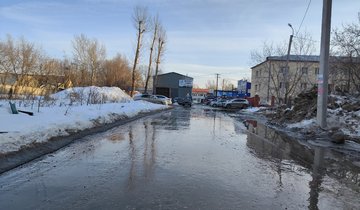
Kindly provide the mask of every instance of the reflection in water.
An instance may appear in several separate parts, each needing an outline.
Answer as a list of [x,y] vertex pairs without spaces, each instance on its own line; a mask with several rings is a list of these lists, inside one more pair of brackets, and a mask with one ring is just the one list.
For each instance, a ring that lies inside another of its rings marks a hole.
[[[325,175],[335,178],[341,182],[343,182],[350,188],[360,191],[359,179],[360,169],[347,160],[344,155],[332,150],[317,147],[312,149],[310,145],[300,144],[298,140],[289,137],[281,134],[270,128],[262,124],[251,121],[243,121],[248,130],[247,146],[254,151],[254,155],[261,159],[264,159],[271,162],[275,162],[275,166],[274,171],[279,175],[279,188],[281,191],[282,183],[282,172],[286,165],[284,165],[284,159],[287,163],[291,162],[293,166],[286,169],[296,173],[299,169],[296,165],[302,166],[308,169],[311,175],[312,179],[309,183],[309,200],[308,209],[318,209],[320,195],[322,182]],[[327,159],[324,159],[326,154]]]
[[316,148],[315,149],[315,153],[313,165],[312,175],[312,179],[309,183],[310,191],[310,196],[308,200],[309,204],[308,208],[312,210],[318,210],[318,205],[320,189],[324,175],[324,170],[323,166],[324,160],[324,154],[325,150],[322,148],[318,147]]
[[[128,185],[127,189],[131,191],[136,187],[134,183],[137,183],[136,177],[140,178],[139,176],[142,170],[144,180],[150,180],[154,175],[154,168],[156,160],[156,144],[155,140],[156,136],[156,128],[154,124],[152,125],[148,120],[142,124],[144,129],[134,128],[133,126],[129,126],[129,149],[130,165],[129,172]],[[135,133],[138,135],[134,135],[134,129],[139,130],[144,130],[143,136],[141,133]],[[136,167],[142,166],[142,168],[138,168]],[[143,144],[141,142],[143,139]],[[139,165],[136,164],[139,162]]]
[[135,178],[136,172],[135,172],[136,154],[136,149],[134,143],[133,128],[130,124],[129,131],[129,148],[130,166],[129,173],[128,186],[128,190],[130,190],[134,188]]
[[150,123],[153,125],[162,125],[158,128],[169,130],[175,130],[188,129],[190,125],[190,121],[191,113],[189,109],[185,109],[181,112],[168,112],[160,116],[162,117],[155,119]]

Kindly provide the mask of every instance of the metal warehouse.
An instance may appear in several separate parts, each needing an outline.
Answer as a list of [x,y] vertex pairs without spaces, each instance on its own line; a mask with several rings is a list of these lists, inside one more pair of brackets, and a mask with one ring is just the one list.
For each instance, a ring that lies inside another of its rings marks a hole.
[[[191,96],[193,83],[193,78],[174,72],[172,72],[163,74],[157,76],[157,82],[154,82],[154,87],[153,89],[156,95],[157,94],[164,95],[171,98]],[[154,81],[156,80],[154,77]]]

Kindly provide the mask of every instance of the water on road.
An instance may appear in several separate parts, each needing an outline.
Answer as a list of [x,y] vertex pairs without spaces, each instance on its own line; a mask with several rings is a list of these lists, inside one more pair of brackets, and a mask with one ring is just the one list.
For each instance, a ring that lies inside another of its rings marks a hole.
[[228,113],[197,106],[190,109],[178,107],[170,111],[144,118],[97,135],[89,136],[56,152],[18,168],[0,175],[0,209],[360,209],[360,160],[355,157],[346,157],[340,153],[322,148],[310,147],[303,143],[285,137],[253,120],[249,120],[239,112]]

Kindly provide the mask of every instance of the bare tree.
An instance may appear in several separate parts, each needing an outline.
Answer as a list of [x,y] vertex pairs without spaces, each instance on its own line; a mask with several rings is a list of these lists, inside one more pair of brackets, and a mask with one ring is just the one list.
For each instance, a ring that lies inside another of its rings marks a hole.
[[139,61],[140,53],[142,46],[142,39],[144,34],[147,30],[148,24],[148,18],[147,9],[143,7],[136,7],[134,11],[133,18],[134,27],[136,28],[137,32],[137,41],[135,54],[133,66],[132,71],[132,80],[131,91],[130,95],[133,96],[134,90],[135,90],[136,72],[137,65]]
[[154,90],[156,94],[157,82],[157,77],[159,72],[159,68],[161,61],[162,61],[165,49],[165,45],[167,40],[166,32],[164,28],[161,25],[159,28],[159,33],[157,41],[157,46],[156,53],[157,51],[156,61],[154,85]]
[[232,90],[234,86],[235,85],[231,84],[231,82],[227,79],[223,79],[222,82],[222,90]]
[[127,59],[119,54],[110,60],[106,60],[104,64],[104,69],[101,79],[102,77],[102,85],[111,86],[116,86],[122,89],[127,90],[131,87],[131,83],[132,73]]
[[73,45],[73,55],[74,63],[77,67],[78,72],[79,70],[80,76],[79,74],[80,79],[79,84],[82,85],[96,85],[96,75],[100,72],[101,68],[106,56],[106,51],[104,46],[99,43],[96,39],[89,39],[83,34],[80,35],[75,37],[72,43]]
[[216,84],[214,80],[207,80],[206,85],[205,85],[207,89],[210,89],[215,90],[216,88]]
[[342,29],[335,29],[333,33],[333,37],[332,44],[334,47],[334,54],[338,56],[332,63],[332,67],[330,73],[333,84],[337,85],[336,89],[345,92],[353,92],[355,91],[360,92],[360,28],[360,13],[358,13],[358,19],[357,23],[347,24],[342,26]]
[[[32,75],[33,75],[38,71],[40,63],[42,51],[38,48],[34,44],[27,41],[23,38],[19,38],[16,42],[10,35],[8,35],[6,41],[1,44],[1,71],[7,75],[6,78],[12,77],[16,82],[12,84],[11,93],[15,93],[19,91],[18,88],[22,88],[28,86],[33,86],[36,81]],[[4,84],[5,84],[6,80],[3,80]]]
[[145,83],[145,88],[144,92],[147,92],[148,88],[149,78],[150,80],[151,74],[153,58],[153,54],[155,43],[158,37],[158,33],[160,25],[159,19],[158,16],[155,16],[151,22],[152,28],[153,33],[150,45],[150,49],[149,62],[146,76]]

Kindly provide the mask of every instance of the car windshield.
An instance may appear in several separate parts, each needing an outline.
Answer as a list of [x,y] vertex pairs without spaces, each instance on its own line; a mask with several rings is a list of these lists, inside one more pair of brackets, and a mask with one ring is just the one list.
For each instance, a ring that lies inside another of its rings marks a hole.
[[160,95],[156,95],[156,97],[161,98],[167,98],[164,96]]

